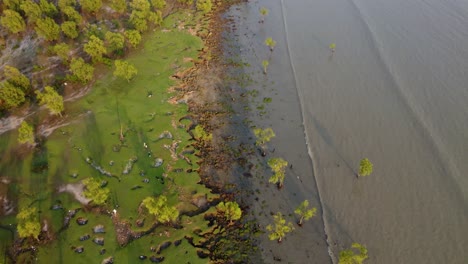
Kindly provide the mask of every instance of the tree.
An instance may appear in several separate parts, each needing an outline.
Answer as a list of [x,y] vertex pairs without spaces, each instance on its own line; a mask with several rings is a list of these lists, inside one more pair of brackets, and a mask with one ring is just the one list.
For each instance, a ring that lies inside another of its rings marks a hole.
[[103,187],[101,186],[102,182],[96,179],[92,178],[87,178],[83,180],[83,184],[85,185],[85,190],[83,191],[83,195],[87,198],[92,200],[93,203],[97,205],[101,205],[105,203],[109,196],[110,192],[109,188]]
[[212,8],[212,4],[211,0],[197,0],[196,5],[197,10],[201,11],[202,13],[206,14],[210,12]]
[[125,0],[111,0],[111,8],[115,10],[117,13],[121,14],[125,13],[125,12],[127,8],[127,1]]
[[98,62],[102,61],[102,56],[107,53],[107,51],[103,41],[94,35],[91,35],[89,41],[84,46],[84,51],[92,57],[93,62]]
[[125,40],[124,36],[120,33],[116,33],[109,31],[105,33],[105,39],[107,43],[108,51],[111,52],[112,52],[124,49]]
[[268,160],[268,164],[274,173],[274,175],[270,177],[269,182],[272,183],[277,184],[279,190],[280,189],[284,186],[283,185],[285,176],[285,169],[288,164],[288,162],[281,158],[272,158]]
[[102,6],[102,0],[81,0],[81,2],[80,2],[83,9],[85,11],[89,13],[96,13]]
[[[351,247],[351,249],[344,250],[340,252],[339,260],[338,264],[362,264],[368,257],[368,251],[366,247],[358,243],[353,243]],[[359,254],[358,252],[357,254],[355,250],[359,251]]]
[[64,43],[60,43],[53,46],[53,52],[57,55],[65,62],[69,60],[70,47],[68,44]]
[[309,204],[309,200],[305,200],[295,209],[294,213],[298,215],[299,217],[298,225],[301,226],[303,225],[303,221],[311,218],[316,215],[317,208],[314,208],[316,207],[310,209],[308,208]]
[[52,19],[48,17],[43,18],[45,19],[39,19],[36,21],[36,25],[35,29],[38,35],[45,38],[45,39],[49,41],[58,40],[58,39],[60,35],[60,26]]
[[62,8],[62,13],[66,16],[68,20],[73,21],[78,24],[80,24],[82,20],[82,16],[76,11],[74,7],[69,6]]
[[229,220],[231,224],[232,222],[240,219],[242,215],[242,211],[237,203],[238,202],[221,202],[216,206],[216,210],[221,214],[228,220]]
[[275,135],[274,131],[270,128],[263,129],[259,128],[255,128],[253,131],[257,139],[256,141],[256,145],[259,146],[260,146],[270,141]]
[[76,23],[73,21],[66,21],[61,24],[61,29],[64,34],[70,38],[73,39],[77,38],[79,34],[78,32]]
[[20,5],[22,2],[22,0],[3,0],[3,4],[5,9],[9,9],[17,11],[19,11]]
[[85,63],[83,59],[81,58],[73,58],[71,61],[70,65],[70,69],[73,74],[80,82],[85,83],[86,83],[92,80],[94,72],[94,68],[92,65]]
[[262,62],[263,70],[264,74],[267,74],[267,68],[269,65],[269,61],[267,60],[263,60]]
[[179,3],[191,6],[192,4],[193,6],[193,0],[177,0]]
[[114,63],[116,68],[114,72],[113,71],[113,75],[117,77],[121,77],[125,79],[129,82],[138,72],[135,66],[134,66],[126,61],[119,60],[115,60],[115,62]]
[[331,43],[329,46],[329,49],[332,51],[330,52],[334,52],[336,48],[336,44],[335,43]]
[[358,176],[366,176],[370,175],[373,171],[373,164],[368,160],[370,159],[365,158],[360,161],[359,172]]
[[146,19],[149,14],[138,10],[133,10],[130,16],[130,20],[129,20],[132,24],[134,28],[140,32],[143,32],[147,30],[147,28],[148,28]]
[[161,24],[163,20],[162,16],[162,12],[158,10],[157,11],[149,13],[149,18],[147,19],[155,25],[159,25]]
[[127,32],[126,30],[124,34],[128,41],[132,47],[136,48],[141,41],[141,34],[136,30],[128,30]]
[[51,17],[55,16],[58,12],[57,8],[55,6],[52,2],[45,0],[40,0],[39,5],[42,12],[42,13],[46,14],[46,15]]
[[265,17],[268,15],[269,11],[267,8],[263,7],[261,7],[259,13],[260,11],[261,19],[260,23],[264,23]]
[[19,88],[8,82],[5,82],[0,84],[0,109],[4,109],[7,110],[18,106],[25,101],[25,93]]
[[142,205],[146,208],[147,208],[148,212],[156,217],[156,221],[163,223],[175,222],[179,216],[179,212],[176,207],[171,207],[167,205],[167,198],[162,195],[156,198],[156,199],[152,197],[148,197],[146,198],[142,201]]
[[28,21],[33,23],[38,20],[37,19],[41,18],[42,12],[42,11],[39,5],[33,1],[31,0],[27,0],[23,2],[20,7],[23,12],[24,12],[28,19]]
[[151,3],[154,8],[158,10],[162,10],[166,5],[166,1],[164,0],[151,0]]
[[34,139],[34,134],[33,127],[27,123],[28,122],[23,121],[20,126],[18,130],[18,139],[19,143],[23,144],[26,143],[33,144],[35,140]]
[[269,47],[271,52],[273,51],[273,50],[276,45],[276,41],[274,41],[271,37],[267,37],[269,38],[266,38],[265,43],[265,45]]
[[13,34],[18,34],[16,33],[23,32],[26,28],[26,26],[24,20],[18,12],[12,10],[8,10],[8,9],[3,11],[3,15],[0,19],[0,24]]
[[32,208],[22,208],[19,212],[16,217],[18,222],[17,228],[18,234],[20,238],[25,238],[32,237],[36,239],[38,239],[39,233],[40,235],[41,228],[39,220],[37,213],[37,209],[34,207],[30,207]]
[[76,5],[76,0],[58,0],[58,4],[57,4],[61,11],[62,10],[68,7],[72,7]]
[[49,110],[51,114],[61,116],[61,112],[64,110],[63,97],[56,92],[54,88],[50,86],[46,86],[43,93],[39,92],[41,91],[36,91],[37,99],[39,100],[39,104],[41,105],[45,105]]
[[277,240],[279,244],[280,243],[281,243],[286,234],[293,231],[294,229],[293,224],[290,222],[286,222],[281,212],[279,212],[273,216],[274,218],[274,225],[269,225],[265,228],[272,233],[269,234],[269,239],[272,240]]
[[28,78],[20,72],[17,68],[7,65],[4,68],[4,76],[6,77],[7,81],[14,85],[15,86],[21,88],[26,93],[30,86],[30,82]]

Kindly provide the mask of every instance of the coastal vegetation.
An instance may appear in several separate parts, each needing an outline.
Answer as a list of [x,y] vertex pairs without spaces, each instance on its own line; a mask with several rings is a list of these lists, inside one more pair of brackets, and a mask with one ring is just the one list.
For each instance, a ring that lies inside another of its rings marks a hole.
[[277,240],[278,243],[281,243],[286,235],[288,233],[292,232],[294,229],[293,225],[291,222],[287,222],[284,218],[281,212],[279,212],[274,215],[273,216],[274,222],[273,226],[272,224],[266,226],[266,229],[270,232],[268,236],[270,240]]
[[258,146],[261,146],[269,142],[275,135],[274,131],[270,128],[260,129],[262,128],[255,128],[253,131],[256,138],[256,143],[254,143]]
[[233,221],[236,221],[240,219],[242,215],[242,211],[239,206],[238,203],[234,202],[220,202],[216,207],[218,214],[222,215],[224,217],[232,224]]
[[266,41],[264,42],[267,47],[269,47],[269,48],[272,53],[276,45],[276,41],[271,38],[272,37],[268,37],[264,40]]
[[33,127],[29,124],[27,122],[23,121],[20,126],[18,130],[18,142],[22,144],[28,143],[29,144],[33,144],[35,140],[34,137],[34,132]]
[[269,65],[269,61],[267,60],[263,60],[262,63],[263,69],[263,73],[266,74],[267,74],[267,69]]
[[268,160],[268,164],[272,171],[273,171],[273,175],[269,178],[269,182],[277,185],[278,189],[282,188],[284,184],[285,174],[285,170],[288,164],[288,162],[281,158],[272,158]]
[[269,14],[269,10],[266,8],[265,7],[261,7],[259,11],[259,12],[261,16],[261,18],[260,23],[264,23],[265,19],[265,17]]
[[304,225],[303,224],[303,221],[306,220],[306,221],[316,215],[317,209],[318,208],[312,207],[314,208],[309,208],[309,202],[308,200],[304,200],[295,210],[294,212],[299,218],[298,222],[296,223],[300,226]]
[[366,176],[370,175],[373,171],[373,165],[368,158],[363,158],[360,162],[358,175],[361,176]]
[[366,247],[358,243],[352,243],[351,247],[352,248],[341,251],[339,257],[339,264],[362,264],[367,258],[368,260],[368,251]]

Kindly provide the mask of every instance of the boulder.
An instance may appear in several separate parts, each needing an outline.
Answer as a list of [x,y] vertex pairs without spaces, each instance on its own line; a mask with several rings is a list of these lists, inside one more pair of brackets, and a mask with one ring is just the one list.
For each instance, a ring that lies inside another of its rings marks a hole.
[[104,238],[102,237],[95,237],[93,240],[94,243],[98,245],[103,246],[104,244]]
[[93,231],[93,233],[105,233],[105,229],[103,225],[97,225],[92,229]]
[[87,219],[83,217],[79,217],[76,219],[76,223],[81,226],[84,225],[86,225],[88,223],[88,219]]

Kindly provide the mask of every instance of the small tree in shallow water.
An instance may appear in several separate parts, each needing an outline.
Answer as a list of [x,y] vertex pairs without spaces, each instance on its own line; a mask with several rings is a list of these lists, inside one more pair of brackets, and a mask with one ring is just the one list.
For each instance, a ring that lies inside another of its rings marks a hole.
[[271,52],[272,52],[274,48],[276,45],[276,41],[275,41],[270,37],[268,37],[265,41],[265,45],[269,47]]
[[87,178],[83,180],[83,184],[85,185],[85,189],[83,192],[83,194],[86,198],[91,199],[94,204],[99,205],[104,204],[108,198],[110,193],[110,192],[109,188],[101,187],[102,183],[98,180],[91,178]]
[[272,158],[268,160],[268,164],[274,173],[274,175],[270,177],[269,182],[272,183],[277,184],[278,189],[281,189],[283,186],[285,175],[285,169],[288,164],[288,162],[281,158]]
[[265,228],[269,231],[270,231],[269,238],[271,240],[277,240],[279,244],[280,243],[281,243],[286,234],[293,231],[294,229],[293,224],[290,222],[286,222],[286,221],[281,213],[282,212],[279,212],[273,216],[274,218],[274,225],[269,225]]
[[218,213],[222,214],[228,220],[229,220],[231,224],[232,222],[240,219],[242,215],[242,211],[239,206],[236,202],[220,202],[216,207]]
[[263,7],[259,9],[261,10],[259,11],[261,16],[261,20],[260,23],[264,23],[265,17],[268,15],[269,11],[267,8]]
[[368,160],[370,159],[365,158],[360,161],[359,172],[359,176],[366,176],[370,175],[373,171],[373,164]]
[[[344,250],[340,252],[339,259],[339,264],[362,264],[368,257],[368,251],[366,247],[358,243],[353,243],[351,247],[351,249]],[[357,254],[355,250],[352,249],[356,249],[360,252],[358,253]]]
[[263,70],[264,74],[267,74],[267,69],[269,65],[269,61],[267,60],[263,60],[262,62]]
[[18,141],[22,144],[26,143],[33,144],[34,142],[34,134],[33,127],[27,123],[28,122],[23,121],[20,126],[18,130]]
[[263,129],[259,128],[255,128],[253,131],[257,139],[255,144],[258,146],[260,146],[270,141],[275,135],[274,131],[270,128]]
[[167,197],[162,195],[156,198],[150,197],[145,198],[142,202],[143,206],[148,209],[148,212],[156,217],[156,221],[163,223],[175,222],[179,216],[179,212],[176,207],[172,207],[168,206],[167,201]]
[[22,208],[16,217],[18,222],[17,228],[18,234],[20,238],[34,237],[37,240],[41,230],[41,226],[37,215],[37,210],[34,206],[30,208]]
[[317,208],[314,208],[316,207],[310,209],[308,208],[309,204],[309,202],[308,200],[304,200],[296,209],[294,212],[296,214],[300,217],[298,223],[299,226],[302,226],[304,220],[307,220],[311,218],[316,214]]

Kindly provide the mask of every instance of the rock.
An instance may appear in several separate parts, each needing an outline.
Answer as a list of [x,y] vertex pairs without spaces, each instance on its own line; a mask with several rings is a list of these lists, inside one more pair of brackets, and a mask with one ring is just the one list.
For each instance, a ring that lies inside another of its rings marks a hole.
[[150,260],[151,262],[155,263],[159,263],[163,262],[164,258],[163,256],[160,257],[152,256],[151,255]]
[[181,239],[174,241],[174,244],[176,247],[180,245],[182,241]]
[[163,243],[158,247],[158,249],[156,253],[159,254],[161,253],[161,251],[169,247],[172,243],[173,242],[167,241]]
[[110,166],[113,166],[115,163],[112,159],[109,163]]
[[101,263],[102,264],[112,264],[114,263],[114,259],[111,255],[110,257],[104,259]]
[[108,185],[108,181],[104,180],[102,181],[101,182],[100,187],[103,188],[107,186]]
[[74,252],[79,253],[83,253],[84,251],[84,247],[83,246],[79,246],[74,248]]
[[144,187],[137,185],[135,186],[134,186],[130,189],[132,190],[136,190]]
[[90,237],[90,235],[88,234],[86,234],[82,236],[78,239],[81,241],[84,241],[89,239]]
[[86,225],[88,223],[88,219],[87,219],[83,217],[79,217],[76,219],[76,223],[81,226],[84,225]]
[[173,136],[169,131],[165,131],[159,135],[159,139],[164,139],[164,138],[168,139],[172,139],[173,137]]
[[158,167],[160,167],[163,163],[163,159],[159,158],[157,158],[156,157],[155,162],[153,166],[157,168]]
[[198,250],[197,253],[198,257],[202,258],[203,259],[209,257],[209,253],[205,253],[204,251]]
[[142,182],[147,183],[148,183],[151,181],[147,178],[146,178],[142,180]]
[[147,259],[147,256],[143,255],[140,255],[139,258],[141,260],[143,260]]
[[100,255],[102,255],[106,253],[106,249],[104,248],[102,248],[99,252]]
[[139,219],[136,221],[136,225],[139,227],[143,227],[144,225],[145,220],[143,219]]
[[105,233],[105,230],[103,225],[98,225],[94,227],[93,228],[93,233]]
[[93,239],[93,242],[98,245],[103,246],[104,244],[104,238],[102,237],[97,237]]
[[52,205],[50,209],[53,210],[62,210],[63,208],[64,207],[60,204],[54,204],[56,205]]

